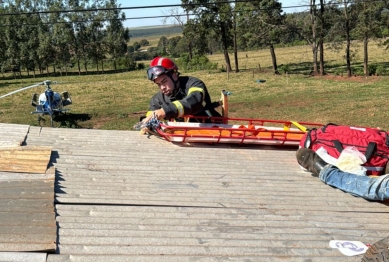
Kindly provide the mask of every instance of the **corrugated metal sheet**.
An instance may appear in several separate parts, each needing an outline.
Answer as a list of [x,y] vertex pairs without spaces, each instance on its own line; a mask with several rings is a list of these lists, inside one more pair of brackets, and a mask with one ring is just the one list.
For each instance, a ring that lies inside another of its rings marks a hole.
[[[57,214],[58,240],[56,254],[48,254],[47,262],[67,261],[251,261],[360,261],[361,256],[346,257],[337,250],[329,247],[329,240],[351,240],[373,243],[389,235],[389,214],[387,205],[379,202],[370,202],[350,195],[326,185],[308,173],[302,172],[295,160],[295,148],[227,145],[176,145],[154,137],[140,136],[138,132],[47,128],[30,127],[26,142],[27,146],[52,146],[51,163],[56,167],[55,180],[55,206]],[[40,216],[42,206],[50,205],[49,200],[39,205],[36,201],[27,201],[39,195],[43,199],[47,196],[42,189],[46,186],[35,183],[42,180],[42,174],[11,173],[25,183],[23,191],[12,190],[12,183],[4,172],[0,174],[0,181],[5,182],[3,192],[25,204],[2,203],[0,206],[9,217],[17,210],[23,214],[18,218],[22,223],[28,216],[38,223],[29,228],[41,239],[48,240],[52,230],[41,226],[49,223]],[[0,226],[0,245],[15,236],[16,226],[9,230]],[[23,241],[29,242],[28,236],[22,236]],[[33,243],[29,243],[28,248],[36,248]],[[23,181],[29,176],[29,181]]]
[[8,124],[4,124],[0,123],[0,147],[19,146],[22,144],[28,132],[30,126],[26,125]]
[[295,148],[278,148],[226,145],[177,145],[152,137],[142,136],[132,131],[117,131],[37,128],[31,127],[26,141],[28,145],[53,146],[52,161],[58,170],[55,184],[58,231],[58,254],[47,256],[49,261],[243,261],[359,261],[362,256],[346,257],[337,250],[329,247],[329,240],[355,240],[367,243],[373,243],[389,235],[389,213],[386,204],[356,198],[324,184],[308,173],[302,172],[295,160]]

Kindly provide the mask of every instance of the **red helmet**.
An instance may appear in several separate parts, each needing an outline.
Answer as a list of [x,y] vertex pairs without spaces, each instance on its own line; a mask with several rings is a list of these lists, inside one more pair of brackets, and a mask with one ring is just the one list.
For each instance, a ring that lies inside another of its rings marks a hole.
[[166,73],[173,71],[177,71],[179,69],[176,65],[171,59],[162,57],[157,57],[152,60],[150,64],[150,68],[147,71],[147,75],[148,79],[153,81],[159,76]]

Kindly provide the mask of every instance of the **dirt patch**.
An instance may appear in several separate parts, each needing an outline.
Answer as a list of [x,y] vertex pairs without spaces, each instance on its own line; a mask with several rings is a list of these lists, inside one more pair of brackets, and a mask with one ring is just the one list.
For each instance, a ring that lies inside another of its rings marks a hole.
[[113,121],[112,120],[112,118],[108,117],[104,118],[97,119],[99,120],[95,122],[93,124],[93,129],[98,129],[102,127],[105,123]]

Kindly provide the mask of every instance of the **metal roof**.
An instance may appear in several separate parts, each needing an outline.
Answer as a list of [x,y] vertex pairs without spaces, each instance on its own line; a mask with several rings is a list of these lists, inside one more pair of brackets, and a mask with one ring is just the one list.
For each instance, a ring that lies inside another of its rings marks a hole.
[[389,235],[389,213],[386,203],[366,201],[326,185],[310,174],[302,171],[295,160],[295,148],[209,144],[174,144],[152,136],[141,135],[134,131],[119,131],[30,127],[25,142],[27,146],[52,146],[51,163],[56,167],[55,190],[55,206],[58,231],[56,252],[48,254],[46,261],[226,261],[360,261],[361,256],[348,257],[329,247],[329,240],[352,240],[371,244]]

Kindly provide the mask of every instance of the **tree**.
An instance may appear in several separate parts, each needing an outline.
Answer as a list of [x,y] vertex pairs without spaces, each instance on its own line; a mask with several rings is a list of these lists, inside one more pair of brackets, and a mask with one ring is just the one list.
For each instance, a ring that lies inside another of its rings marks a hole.
[[269,47],[269,48],[272,61],[273,73],[278,74],[277,62],[275,52],[274,44],[279,43],[282,35],[285,16],[282,14],[281,3],[275,0],[262,0],[264,1],[256,2],[244,3],[238,6],[238,11],[242,13],[238,18],[239,32],[243,32],[242,38],[239,42],[247,42],[246,48],[265,46]]
[[315,0],[310,0],[309,11],[301,14],[292,14],[287,17],[286,23],[288,30],[292,31],[297,34],[309,44],[311,48],[312,54],[312,71],[313,75],[318,75],[318,48],[319,44],[318,29],[318,12]]
[[344,31],[346,38],[346,54],[345,54],[347,69],[347,73],[348,77],[351,77],[352,72],[351,67],[351,61],[350,50],[351,40],[350,33],[352,28],[351,27],[350,8],[348,5],[348,0],[341,0],[343,1],[344,9]]
[[210,32],[203,27],[201,26],[200,22],[196,19],[190,19],[186,24],[183,33],[184,36],[183,39],[184,42],[187,47],[188,57],[190,61],[196,55],[201,55],[205,54],[209,52],[208,44],[209,42],[207,41],[209,36],[212,32]]
[[136,41],[137,42],[134,42],[132,46],[134,50],[134,51],[138,51],[139,50],[141,46],[140,43]]
[[162,36],[159,40],[158,45],[157,43],[158,52],[162,55],[168,54],[167,53],[168,39],[164,36]]
[[[125,19],[125,13],[121,13],[121,9],[114,9],[107,11],[108,24],[106,29],[107,33],[105,39],[105,44],[107,47],[108,54],[110,55],[113,60],[114,64],[114,70],[117,71],[116,59],[124,56],[127,51],[127,43],[130,37],[128,28],[124,29],[123,22]],[[109,8],[117,8],[119,7],[116,0],[109,0],[104,7]]]
[[149,45],[149,41],[145,39],[141,39],[143,40],[140,40],[139,44],[141,45],[139,46],[148,46]]
[[[86,58],[86,48],[88,41],[86,31],[86,24],[90,19],[87,14],[87,12],[73,12],[71,13],[67,13],[67,18],[71,24],[72,29],[71,30],[72,35],[71,36],[70,48],[71,48],[70,52],[77,62],[78,73],[81,74],[81,60],[83,59],[85,64],[85,68],[87,71]],[[87,4],[88,0],[72,0],[67,2],[67,6],[65,6],[65,9],[75,10],[79,10],[86,9]]]
[[[179,8],[171,8],[168,12],[164,13],[164,14],[168,16],[164,18],[163,23],[165,25],[166,25],[168,20],[171,20],[173,23],[173,28],[176,27],[180,27],[183,33],[185,30],[185,22],[189,20],[188,15],[188,10],[186,13],[186,20],[183,16]],[[184,39],[182,39],[181,44],[186,44],[190,59],[192,59],[193,55],[192,48],[192,41],[189,40],[191,39],[186,39],[184,33]]]
[[354,11],[357,17],[355,28],[351,32],[356,38],[362,40],[363,44],[364,56],[364,73],[367,77],[369,75],[368,62],[368,43],[371,38],[375,37],[379,37],[381,34],[381,10],[383,9],[383,5],[381,2],[377,2],[373,0],[357,0],[355,5],[353,7]]
[[134,46],[128,46],[127,48],[127,52],[130,53],[134,53],[135,51],[135,50]]
[[[12,25],[5,28],[5,35],[1,37],[5,39],[5,44],[6,48],[5,53],[6,59],[5,66],[13,71],[15,79],[16,77],[15,73],[17,69],[20,73],[21,61],[21,48],[19,44],[23,39],[19,38],[21,37],[19,30],[23,25],[24,20],[17,16],[6,16],[5,20],[5,24]],[[18,7],[12,3],[9,3],[7,7],[7,11],[11,13],[16,13],[20,11]]]
[[195,18],[189,20],[195,20],[194,24],[198,25],[208,32],[214,32],[219,38],[222,45],[222,49],[224,56],[227,71],[231,71],[231,65],[229,56],[228,52],[228,48],[232,46],[232,37],[231,33],[232,27],[232,22],[231,17],[232,9],[231,5],[223,0],[211,0],[207,1],[201,0],[182,0],[182,4],[185,4],[184,10],[189,13],[195,15]]
[[176,48],[181,39],[181,36],[177,36],[175,37],[168,39],[167,48],[167,49],[169,53],[172,57],[179,57],[180,53],[179,54],[176,50]]

